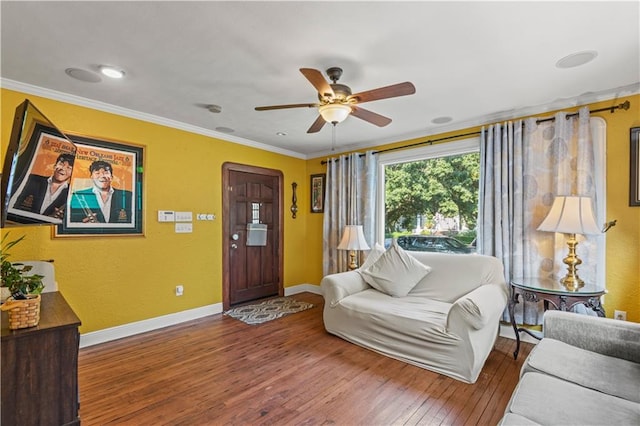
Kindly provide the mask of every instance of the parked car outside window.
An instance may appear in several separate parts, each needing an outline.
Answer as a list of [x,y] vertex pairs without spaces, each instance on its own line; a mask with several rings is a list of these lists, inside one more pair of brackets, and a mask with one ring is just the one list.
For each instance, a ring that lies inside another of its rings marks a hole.
[[442,236],[406,235],[397,238],[397,244],[406,251],[426,251],[433,252],[456,253],[476,253],[476,248],[470,245],[467,245],[452,237]]

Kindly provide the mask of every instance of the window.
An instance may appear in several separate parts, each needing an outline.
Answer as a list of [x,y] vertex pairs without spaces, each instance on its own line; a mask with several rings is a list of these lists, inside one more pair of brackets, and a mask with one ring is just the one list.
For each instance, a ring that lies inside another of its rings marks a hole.
[[[400,234],[456,234],[465,229],[464,243],[470,243],[474,238],[477,207],[479,168],[479,137],[458,141],[393,152],[379,154],[377,209],[376,240],[388,246],[392,238]],[[475,175],[470,178],[466,172],[470,163]],[[460,170],[463,162],[466,170]],[[461,189],[460,185],[468,186]]]

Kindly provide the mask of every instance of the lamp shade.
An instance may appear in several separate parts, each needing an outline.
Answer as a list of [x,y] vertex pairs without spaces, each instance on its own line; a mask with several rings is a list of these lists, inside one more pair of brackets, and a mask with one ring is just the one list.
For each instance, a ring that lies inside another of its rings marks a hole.
[[347,225],[344,230],[342,237],[337,249],[342,250],[369,250],[370,248],[367,243],[364,237],[363,232],[363,227],[360,225]]
[[592,207],[592,202],[590,197],[571,196],[557,196],[554,200],[552,207],[546,217],[537,229],[540,231],[544,231],[571,234],[599,234],[600,230],[595,221],[594,215]]
[[351,106],[343,104],[336,103],[338,104],[329,104],[323,105],[319,107],[319,112],[325,121],[329,123],[339,123],[345,120],[351,112]]

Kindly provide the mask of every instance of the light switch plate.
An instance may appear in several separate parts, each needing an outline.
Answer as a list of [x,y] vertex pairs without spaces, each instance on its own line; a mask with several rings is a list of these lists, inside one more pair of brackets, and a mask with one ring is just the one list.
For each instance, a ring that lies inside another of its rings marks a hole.
[[178,222],[192,222],[192,212],[175,212],[175,221]]
[[192,223],[182,223],[179,222],[175,223],[175,232],[178,233],[192,233],[193,231]]

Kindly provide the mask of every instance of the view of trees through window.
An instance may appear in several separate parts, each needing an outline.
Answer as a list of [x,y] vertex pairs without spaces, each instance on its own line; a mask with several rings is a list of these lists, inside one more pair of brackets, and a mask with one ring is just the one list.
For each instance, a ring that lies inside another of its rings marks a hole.
[[385,241],[407,234],[442,235],[453,237],[467,244],[475,241],[478,206],[479,174],[479,152],[434,158],[418,161],[385,165]]

